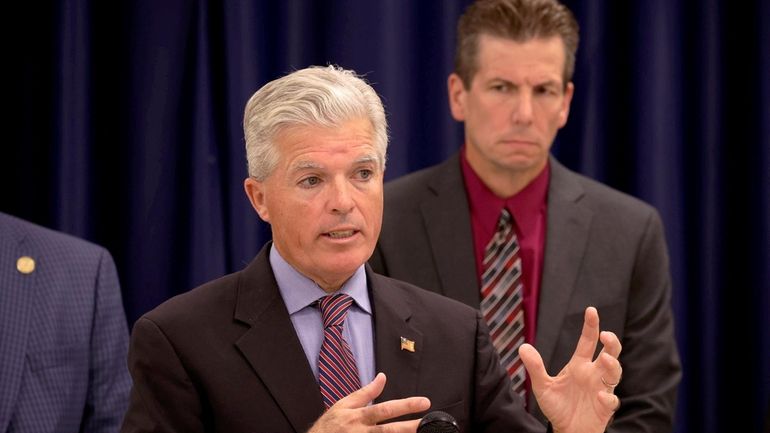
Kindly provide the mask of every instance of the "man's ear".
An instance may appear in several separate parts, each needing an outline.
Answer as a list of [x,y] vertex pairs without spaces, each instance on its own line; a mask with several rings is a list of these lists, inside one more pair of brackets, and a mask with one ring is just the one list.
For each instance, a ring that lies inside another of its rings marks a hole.
[[450,110],[453,118],[458,121],[465,121],[465,102],[466,90],[462,80],[455,72],[449,75],[447,82],[447,87]]
[[251,204],[262,220],[269,223],[270,219],[268,208],[265,203],[265,187],[264,182],[258,181],[248,176],[244,181],[244,190]]
[[563,127],[567,122],[570,110],[571,101],[573,97],[574,93],[574,84],[570,81],[565,88],[562,106],[559,115],[559,128]]

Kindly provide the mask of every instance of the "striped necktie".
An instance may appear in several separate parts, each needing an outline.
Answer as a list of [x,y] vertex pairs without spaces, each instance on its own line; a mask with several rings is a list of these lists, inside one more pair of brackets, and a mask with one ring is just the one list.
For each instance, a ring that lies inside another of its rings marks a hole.
[[482,299],[481,304],[481,311],[489,328],[492,342],[500,357],[501,363],[511,378],[513,390],[525,398],[525,390],[526,371],[518,354],[518,348],[524,341],[524,322],[522,268],[518,241],[513,228],[513,220],[509,211],[503,208],[497,224],[496,231],[486,248],[483,260],[483,270],[481,288]]
[[345,294],[336,294],[319,298],[318,303],[322,316],[324,328],[324,337],[318,359],[318,377],[320,390],[324,404],[328,408],[337,401],[360,388],[360,382],[354,356],[348,344],[343,337],[343,325],[349,309],[353,302],[352,298]]

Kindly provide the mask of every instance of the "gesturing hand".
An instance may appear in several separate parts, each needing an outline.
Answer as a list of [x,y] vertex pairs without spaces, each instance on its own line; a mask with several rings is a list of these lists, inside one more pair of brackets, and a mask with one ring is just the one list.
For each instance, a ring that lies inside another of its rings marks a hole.
[[430,406],[430,401],[424,397],[413,397],[383,402],[369,406],[368,404],[381,394],[386,382],[386,377],[383,373],[379,373],[372,382],[335,403],[315,423],[308,433],[372,432],[393,433],[415,433],[420,420],[402,421],[377,425],[377,423],[408,414],[427,410]]
[[[520,356],[530,376],[533,392],[543,413],[550,421],[555,432],[568,433],[603,433],[615,410],[619,407],[619,398],[612,392],[621,379],[622,369],[617,358],[621,351],[621,343],[613,332],[600,332],[598,311],[593,307],[588,307],[585,312],[583,328],[576,349],[567,365],[554,377],[549,376],[540,355],[534,347],[524,343],[519,350]],[[598,357],[594,361],[593,356],[599,339],[604,346]]]

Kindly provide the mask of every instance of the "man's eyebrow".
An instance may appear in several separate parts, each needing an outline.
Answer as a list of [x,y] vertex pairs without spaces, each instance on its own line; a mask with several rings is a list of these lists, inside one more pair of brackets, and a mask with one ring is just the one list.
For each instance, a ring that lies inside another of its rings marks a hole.
[[494,76],[487,81],[490,83],[502,83],[511,85],[515,85],[516,84],[511,81],[500,77]]
[[375,164],[379,162],[379,158],[377,156],[371,155],[365,155],[358,158],[353,162],[356,164],[362,164],[373,163]]
[[[290,165],[289,170],[293,172],[305,170],[322,169],[324,168],[324,165],[319,163],[315,161],[307,160],[300,160]],[[368,164],[379,164],[379,158],[375,155],[363,155],[355,160],[354,163],[355,165]]]
[[536,83],[535,86],[541,86],[545,87],[549,86],[560,87],[562,86],[562,83],[559,81],[551,79],[549,79],[544,81]]
[[[540,86],[544,87],[549,86],[561,87],[562,85],[561,80],[549,79],[547,78],[542,81],[538,81],[534,82],[533,86],[535,87]],[[501,83],[509,85],[515,87],[519,87],[519,85],[509,80],[503,78],[497,77],[493,77],[487,82],[492,83]]]
[[305,160],[301,160],[296,162],[290,167],[290,171],[298,171],[308,169],[319,169],[324,166],[314,161]]

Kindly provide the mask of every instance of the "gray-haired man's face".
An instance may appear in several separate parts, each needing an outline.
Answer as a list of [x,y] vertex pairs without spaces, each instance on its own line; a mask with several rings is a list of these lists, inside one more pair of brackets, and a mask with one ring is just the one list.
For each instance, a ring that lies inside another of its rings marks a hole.
[[246,180],[245,187],[252,204],[262,219],[271,223],[274,245],[280,253],[293,267],[328,291],[336,290],[371,256],[380,233],[383,205],[383,175],[377,154],[371,124],[368,119],[357,119],[343,123],[340,127],[301,126],[293,127],[279,133],[276,140],[280,155],[278,165],[264,181]]

